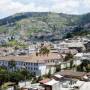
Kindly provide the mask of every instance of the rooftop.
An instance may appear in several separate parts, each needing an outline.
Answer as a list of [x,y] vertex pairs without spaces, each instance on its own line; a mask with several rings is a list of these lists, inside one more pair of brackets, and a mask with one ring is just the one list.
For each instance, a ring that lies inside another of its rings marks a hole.
[[63,76],[59,74],[55,74],[54,76],[58,78],[62,78]]
[[82,57],[83,55],[83,53],[78,53],[74,56],[77,57]]
[[30,62],[42,62],[42,63],[46,60],[57,60],[61,59],[61,55],[60,55],[57,53],[50,53],[47,55],[38,55],[37,57],[35,53],[33,54],[29,56],[29,55],[15,56],[6,56],[2,57],[1,55],[0,60],[4,60],[8,61],[12,60],[17,61]]
[[87,73],[83,72],[78,72],[71,70],[66,70],[56,73],[63,76],[76,77],[82,77]]
[[50,81],[49,77],[48,79],[45,79],[38,82],[41,83],[43,84],[48,82],[49,81]]
[[51,86],[59,82],[60,81],[57,81],[53,79],[48,82],[44,83],[46,85],[50,85]]

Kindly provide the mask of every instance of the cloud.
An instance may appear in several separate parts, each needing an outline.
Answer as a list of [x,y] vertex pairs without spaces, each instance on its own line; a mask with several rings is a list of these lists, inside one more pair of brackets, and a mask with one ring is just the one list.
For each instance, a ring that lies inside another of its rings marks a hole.
[[81,14],[85,13],[90,12],[90,0],[53,0],[54,3],[52,7],[52,11],[65,13],[72,14]]
[[1,15],[0,15],[1,17],[2,15],[5,16],[21,12],[30,12],[28,11],[35,12],[44,12],[49,11],[62,13],[75,14],[81,14],[85,13],[90,12],[90,0],[46,0],[42,2],[42,0],[25,0],[27,1],[23,0],[0,0],[0,11]]
[[[33,4],[33,2],[26,4],[25,4],[21,2],[17,2],[10,0],[3,0],[1,1],[0,2],[0,13],[5,16],[10,15],[17,13],[24,12],[29,12],[27,11],[35,12],[35,11],[39,12],[43,11],[44,12],[49,11],[48,8],[49,7],[36,6],[36,5],[35,1]],[[4,15],[5,14],[7,15]],[[0,16],[1,16],[1,15],[0,14]],[[3,17],[3,16],[2,15],[2,17]]]
[[2,0],[4,1],[0,1],[0,11],[3,11],[13,13],[23,12],[32,11],[39,11],[37,12],[42,11],[48,11],[48,8],[42,7],[40,6],[36,7],[35,3],[31,3],[25,4],[18,2],[17,2],[10,0]]
[[66,13],[77,13],[79,11],[77,9],[79,5],[79,2],[75,0],[61,0],[61,2],[58,0],[55,1],[55,0],[54,1],[54,5],[52,7],[52,11]]

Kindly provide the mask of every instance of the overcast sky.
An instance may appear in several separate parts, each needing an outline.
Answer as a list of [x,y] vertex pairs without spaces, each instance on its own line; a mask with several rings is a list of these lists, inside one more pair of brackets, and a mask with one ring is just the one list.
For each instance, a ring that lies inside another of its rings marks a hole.
[[90,0],[0,0],[0,18],[6,17],[13,14],[21,12],[49,12],[47,11],[54,12],[62,13],[73,14],[81,14],[90,12]]

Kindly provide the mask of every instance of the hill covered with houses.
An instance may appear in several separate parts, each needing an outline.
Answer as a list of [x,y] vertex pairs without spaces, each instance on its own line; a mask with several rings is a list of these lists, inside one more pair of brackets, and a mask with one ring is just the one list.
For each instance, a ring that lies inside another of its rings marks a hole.
[[[4,18],[0,20],[0,33],[3,34],[1,33],[12,35],[16,35],[20,36],[24,38],[25,37],[27,37],[32,40],[40,40],[44,41],[43,40],[47,41],[49,37],[49,41],[52,41],[62,39],[64,37],[79,35],[87,35],[87,33],[90,33],[90,14],[88,13],[89,14],[79,15],[71,15],[60,13],[44,12],[27,12],[25,13],[18,13],[14,15]],[[72,35],[67,35],[67,34],[71,34]]]

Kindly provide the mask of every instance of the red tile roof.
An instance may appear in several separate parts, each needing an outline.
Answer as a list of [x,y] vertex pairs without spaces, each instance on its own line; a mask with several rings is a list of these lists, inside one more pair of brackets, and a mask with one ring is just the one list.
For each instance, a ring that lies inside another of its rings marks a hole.
[[49,81],[51,80],[49,79],[45,79],[38,82],[43,84],[48,82]]
[[40,63],[38,62],[44,63],[45,60],[60,60],[61,59],[61,55],[60,55],[57,53],[49,53],[47,57],[47,55],[40,55],[36,56],[36,54],[33,54],[29,56],[30,55],[17,56],[2,56],[4,57],[0,56],[0,60],[4,60],[8,61],[12,60],[17,61],[30,62],[36,62]]

